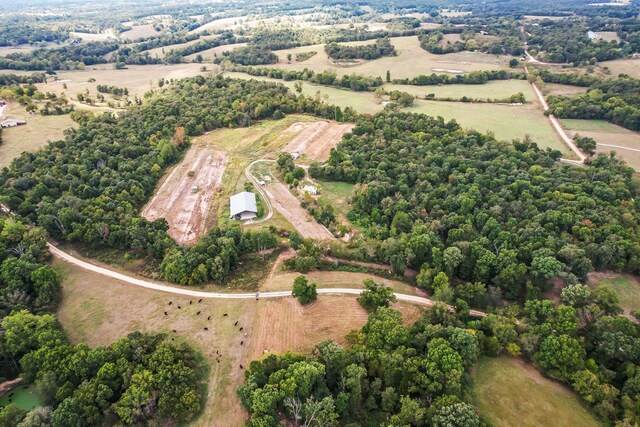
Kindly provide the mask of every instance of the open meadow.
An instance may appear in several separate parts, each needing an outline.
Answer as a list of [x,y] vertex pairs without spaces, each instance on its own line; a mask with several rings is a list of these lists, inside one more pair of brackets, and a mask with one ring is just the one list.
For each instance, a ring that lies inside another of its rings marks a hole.
[[78,126],[68,115],[57,115],[43,116],[39,114],[33,115],[28,114],[24,108],[16,103],[10,103],[5,111],[5,115],[14,118],[23,119],[27,121],[27,125],[4,129],[2,131],[3,142],[0,146],[0,168],[9,165],[13,159],[19,156],[23,152],[33,152],[44,146],[50,141],[56,141],[64,138],[64,130]]
[[490,358],[485,357],[474,367],[472,376],[473,380],[472,399],[480,414],[493,427],[510,427],[514,426],[529,427],[547,426],[562,427],[594,427],[602,425],[583,405],[577,395],[561,384],[543,377],[535,367],[520,359],[504,357]]
[[396,90],[409,93],[415,96],[422,98],[429,94],[434,94],[436,98],[461,98],[464,96],[471,98],[488,99],[501,99],[509,97],[520,92],[524,94],[527,101],[534,101],[536,98],[529,83],[525,80],[501,80],[491,81],[485,84],[475,85],[465,85],[461,84],[447,85],[420,86],[412,85],[385,84],[384,89],[388,91]]
[[[509,56],[501,55],[493,55],[476,52],[462,52],[443,55],[432,54],[421,48],[417,36],[395,37],[390,39],[398,54],[397,56],[385,57],[369,61],[360,61],[357,65],[343,66],[338,65],[328,57],[322,44],[275,51],[279,58],[279,62],[275,66],[279,68],[290,70],[302,70],[307,68],[317,72],[328,70],[334,70],[339,75],[356,73],[374,77],[379,76],[384,78],[387,70],[389,70],[392,78],[410,78],[420,74],[430,74],[439,70],[451,70],[457,72],[469,72],[479,70],[494,70],[508,68]],[[316,51],[318,53],[305,61],[295,61],[295,54]],[[374,41],[344,43],[348,45],[368,44]],[[294,58],[290,64],[286,58],[290,52]]]
[[596,149],[597,153],[609,154],[611,151],[615,151],[618,157],[624,160],[629,166],[633,167],[636,171],[640,171],[640,133],[629,130],[602,120],[580,120],[562,119],[561,122],[563,127],[567,130],[570,137],[574,137],[577,133],[581,136],[593,138],[597,142]]
[[603,285],[613,288],[619,299],[620,305],[623,309],[625,315],[629,315],[633,312],[640,312],[640,281],[636,276],[611,273],[594,273],[589,274],[589,285],[594,288],[599,285]]
[[605,61],[598,63],[599,67],[608,67],[611,72],[611,76],[617,76],[620,74],[626,74],[634,78],[640,78],[640,58],[636,58],[634,59],[620,59],[609,61]]

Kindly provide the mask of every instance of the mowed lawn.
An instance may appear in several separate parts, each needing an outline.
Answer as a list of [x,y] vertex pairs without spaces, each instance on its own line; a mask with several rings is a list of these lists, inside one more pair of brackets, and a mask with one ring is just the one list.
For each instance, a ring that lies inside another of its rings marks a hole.
[[[417,36],[391,38],[391,42],[399,55],[391,57],[384,57],[369,61],[362,61],[358,64],[347,67],[336,65],[325,53],[323,44],[308,46],[276,51],[280,63],[273,65],[283,69],[294,70],[302,70],[306,68],[319,72],[329,69],[334,70],[340,75],[356,73],[371,76],[380,76],[384,78],[387,70],[389,70],[392,78],[409,78],[419,74],[430,74],[439,69],[447,69],[468,72],[479,70],[492,70],[508,68],[508,62],[511,57],[503,55],[499,56],[475,52],[464,52],[442,55],[431,54],[420,47]],[[295,54],[312,51],[318,52],[313,57],[301,62],[295,61]],[[346,43],[352,45],[373,43],[374,41]],[[290,52],[293,56],[293,60],[289,64],[287,56]]]
[[585,120],[561,119],[562,126],[568,131],[570,137],[577,135],[593,138],[597,142],[596,151],[599,153],[608,154],[612,151],[615,151],[618,157],[624,160],[629,166],[633,167],[636,171],[640,171],[640,133],[629,130],[602,120]]
[[545,427],[594,427],[602,425],[581,402],[579,397],[567,388],[557,382],[544,378],[534,367],[519,359],[500,357],[498,358],[484,358],[474,367],[472,395],[473,401],[479,412],[493,427]]

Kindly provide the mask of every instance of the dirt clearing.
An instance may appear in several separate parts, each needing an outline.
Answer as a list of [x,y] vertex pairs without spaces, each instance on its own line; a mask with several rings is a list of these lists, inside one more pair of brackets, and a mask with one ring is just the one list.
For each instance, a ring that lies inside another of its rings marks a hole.
[[334,238],[332,234],[323,226],[316,221],[300,204],[300,202],[282,183],[275,182],[267,185],[264,189],[272,204],[273,208],[288,220],[304,238],[311,238],[317,240],[325,240]]
[[331,123],[324,121],[310,123],[296,123],[289,127],[285,132],[299,132],[299,134],[288,143],[284,150],[291,153],[296,152],[305,155],[309,160],[324,161],[328,159],[331,148],[334,148],[340,141],[343,135],[351,131],[355,125],[351,124],[345,124]]
[[156,194],[142,212],[143,217],[152,220],[165,217],[169,225],[169,235],[179,244],[184,245],[194,243],[205,230],[211,204],[214,198],[222,177],[228,157],[224,152],[215,150],[204,145],[195,145],[190,148],[182,162],[172,170],[163,182]]

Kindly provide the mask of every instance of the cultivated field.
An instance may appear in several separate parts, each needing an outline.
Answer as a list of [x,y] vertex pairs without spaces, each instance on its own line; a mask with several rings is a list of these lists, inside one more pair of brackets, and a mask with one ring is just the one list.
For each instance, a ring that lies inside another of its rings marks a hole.
[[300,206],[300,200],[293,196],[287,187],[279,182],[272,182],[263,188],[265,192],[271,201],[273,208],[277,211],[292,224],[302,237],[317,240],[329,240],[334,238],[332,234],[323,226],[316,221],[305,209]]
[[567,130],[570,138],[577,134],[595,139],[597,143],[596,150],[599,153],[609,154],[611,151],[615,151],[620,158],[626,161],[629,166],[633,167],[636,171],[640,171],[640,134],[602,120],[578,120],[562,119],[562,126]]
[[189,150],[181,163],[174,167],[162,183],[159,189],[149,203],[142,211],[142,215],[149,220],[165,218],[169,225],[169,234],[178,244],[185,245],[195,243],[199,237],[207,231],[206,226],[212,201],[216,196],[228,158],[228,154],[213,149],[205,144],[194,144]]
[[15,103],[11,103],[5,110],[5,114],[9,117],[23,119],[27,121],[26,125],[13,128],[4,129],[2,134],[4,142],[0,146],[0,167],[8,166],[13,159],[17,157],[23,152],[33,152],[44,146],[50,141],[56,141],[64,138],[64,130],[78,125],[67,115],[53,115],[49,116],[35,115],[29,115],[24,108]]
[[[370,76],[380,76],[384,78],[387,70],[389,70],[392,78],[409,78],[419,74],[430,74],[436,70],[445,69],[457,72],[468,72],[478,70],[492,70],[506,68],[510,57],[492,55],[475,52],[464,52],[441,55],[437,55],[427,52],[420,47],[417,35],[408,37],[395,37],[390,39],[399,55],[394,57],[385,57],[370,61],[363,61],[359,64],[346,67],[337,65],[324,53],[324,45],[314,45],[276,51],[280,61],[276,66],[285,69],[302,70],[306,68],[319,72],[329,69],[335,70],[339,75],[357,73]],[[305,61],[292,61],[290,65],[286,59],[288,53],[293,54],[314,51],[319,52]],[[353,42],[344,44],[352,45],[372,43],[372,41],[365,42]]]
[[298,133],[284,148],[284,151],[291,153],[297,152],[303,155],[305,159],[319,161],[326,161],[329,156],[330,150],[338,144],[344,134],[350,132],[355,125],[349,124],[330,123],[325,121],[311,122],[295,123],[285,131],[289,133]]
[[596,419],[582,404],[578,396],[561,384],[545,378],[531,365],[520,359],[501,357],[497,358],[483,358],[473,370],[473,402],[478,409],[481,416],[486,419],[495,427],[509,427],[513,426],[530,427],[546,426],[563,427],[595,427],[601,425]]
[[614,289],[619,299],[620,304],[624,311],[624,314],[629,315],[635,311],[640,311],[640,282],[637,277],[629,275],[624,275],[613,273],[598,273],[594,272],[589,274],[589,285],[594,288],[599,285],[605,285]]

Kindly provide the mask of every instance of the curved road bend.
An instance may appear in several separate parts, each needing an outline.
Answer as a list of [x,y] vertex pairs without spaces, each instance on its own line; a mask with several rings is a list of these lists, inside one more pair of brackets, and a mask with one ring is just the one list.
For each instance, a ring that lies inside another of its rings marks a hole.
[[[129,276],[110,269],[99,266],[89,263],[61,250],[55,246],[48,243],[47,244],[52,255],[86,270],[112,278],[132,285],[163,292],[202,298],[235,299],[256,299],[256,293],[231,293],[209,292],[192,290],[165,285],[142,279]],[[393,293],[398,300],[425,306],[430,306],[434,304],[434,301],[423,297],[399,293]],[[318,294],[351,295],[360,295],[363,289],[345,288],[323,288],[317,290]],[[261,298],[275,298],[292,297],[291,291],[269,291],[259,293]],[[475,317],[485,317],[486,313],[475,310],[471,310],[470,314]]]

